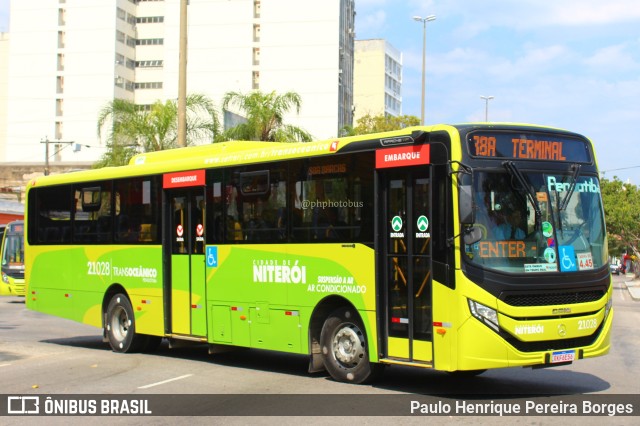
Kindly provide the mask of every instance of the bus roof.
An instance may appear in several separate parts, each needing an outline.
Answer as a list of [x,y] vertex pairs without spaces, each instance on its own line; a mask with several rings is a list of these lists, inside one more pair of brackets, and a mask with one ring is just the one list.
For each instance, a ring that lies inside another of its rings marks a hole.
[[141,176],[169,172],[221,167],[232,165],[251,164],[274,161],[336,154],[341,152],[373,149],[396,144],[414,143],[396,139],[400,137],[415,139],[425,132],[446,131],[456,129],[464,130],[497,128],[504,129],[523,129],[556,132],[560,129],[528,124],[502,123],[467,123],[455,125],[445,124],[409,127],[396,131],[370,134],[308,142],[296,142],[290,143],[250,141],[231,141],[139,154],[133,157],[127,166],[108,167],[37,178],[30,181],[28,187],[132,176]]

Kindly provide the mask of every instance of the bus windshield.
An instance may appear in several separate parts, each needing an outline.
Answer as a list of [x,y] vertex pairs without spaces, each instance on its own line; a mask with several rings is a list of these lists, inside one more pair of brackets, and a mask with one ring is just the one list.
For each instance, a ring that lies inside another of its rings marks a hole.
[[511,163],[505,163],[504,170],[490,172],[477,170],[474,174],[474,197],[476,213],[474,227],[481,228],[482,240],[465,246],[466,257],[473,265],[508,273],[549,273],[554,272],[569,273],[600,268],[606,264],[608,258],[603,209],[598,178],[594,176],[579,176],[579,165],[566,174],[520,171]]
[[24,241],[23,226],[21,222],[18,224],[10,224],[6,229],[2,246],[2,273],[15,278],[23,278],[24,274]]

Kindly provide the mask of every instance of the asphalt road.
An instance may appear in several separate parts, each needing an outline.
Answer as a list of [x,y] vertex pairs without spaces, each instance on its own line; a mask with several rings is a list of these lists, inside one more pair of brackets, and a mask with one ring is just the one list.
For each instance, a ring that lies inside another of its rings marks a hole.
[[[184,395],[191,395],[188,404],[197,404],[198,395],[225,395],[234,397],[216,401],[223,417],[189,417],[166,417],[68,417],[0,418],[0,424],[61,423],[161,424],[206,423],[244,424],[248,423],[321,424],[334,420],[374,424],[388,423],[389,417],[361,417],[360,404],[368,404],[372,412],[386,405],[393,407],[394,398],[407,398],[449,404],[461,398],[480,401],[490,397],[497,404],[514,402],[515,395],[525,395],[537,403],[561,400],[569,401],[584,394],[595,399],[608,394],[612,402],[624,402],[625,397],[640,395],[639,333],[640,302],[632,299],[624,284],[624,277],[615,277],[614,309],[615,315],[611,352],[605,357],[582,360],[568,366],[537,370],[516,368],[489,371],[473,379],[461,380],[441,372],[401,367],[388,368],[382,378],[372,385],[353,385],[335,382],[324,374],[307,374],[308,357],[254,350],[208,355],[206,347],[169,348],[166,343],[154,354],[116,354],[101,340],[101,330],[69,321],[26,310],[21,298],[0,298],[0,395],[124,395],[131,398],[163,394],[163,404],[185,404]],[[482,417],[445,415],[428,419],[431,424],[475,424],[480,421],[492,424],[556,424],[559,417]],[[336,414],[340,417],[290,417],[272,416],[240,417],[253,411],[241,404],[279,404],[291,404],[291,414],[305,413],[307,403],[310,413],[326,415]],[[582,417],[579,423],[599,425],[611,421],[617,424],[636,424],[637,417],[606,417]],[[403,424],[424,424],[425,417],[399,417]],[[257,400],[256,395],[275,396],[283,400]],[[287,395],[305,395],[303,399],[288,399]],[[356,395],[335,400],[333,395]],[[578,420],[566,417],[564,421]]]

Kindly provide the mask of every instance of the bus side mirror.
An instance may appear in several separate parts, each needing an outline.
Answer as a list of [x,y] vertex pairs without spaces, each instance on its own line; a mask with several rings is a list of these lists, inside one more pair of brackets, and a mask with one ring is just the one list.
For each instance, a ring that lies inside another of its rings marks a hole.
[[483,236],[481,227],[476,226],[472,226],[464,231],[463,240],[466,245],[471,245],[481,240]]
[[472,185],[459,185],[459,207],[460,223],[465,224],[472,225],[475,221],[475,211],[472,194]]

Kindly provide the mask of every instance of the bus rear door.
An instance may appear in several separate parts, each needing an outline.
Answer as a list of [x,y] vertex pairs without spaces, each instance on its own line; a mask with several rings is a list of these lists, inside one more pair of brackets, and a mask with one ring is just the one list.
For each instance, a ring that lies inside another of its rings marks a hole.
[[[170,316],[167,321],[168,334],[205,337],[207,333],[205,272],[205,235],[204,231],[205,221],[205,208],[204,185],[204,171],[192,171],[185,173],[166,174],[164,180],[167,220],[170,225],[167,232],[165,252],[168,259],[170,273],[165,280],[165,310]],[[195,183],[199,186],[184,187]]]

